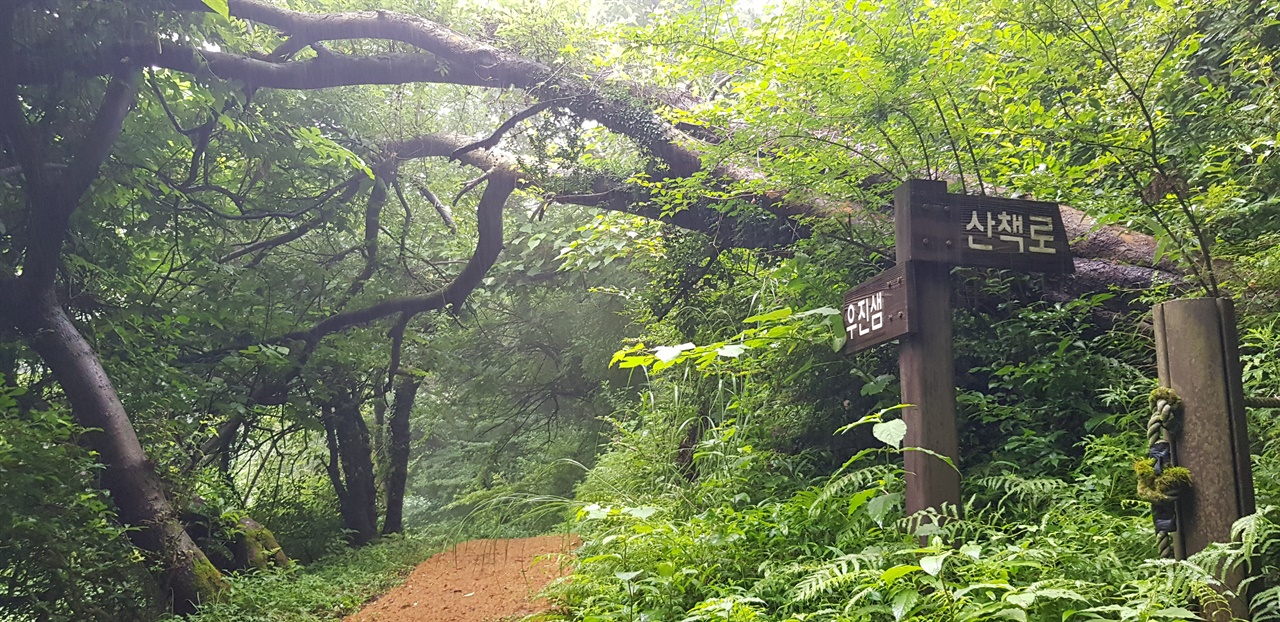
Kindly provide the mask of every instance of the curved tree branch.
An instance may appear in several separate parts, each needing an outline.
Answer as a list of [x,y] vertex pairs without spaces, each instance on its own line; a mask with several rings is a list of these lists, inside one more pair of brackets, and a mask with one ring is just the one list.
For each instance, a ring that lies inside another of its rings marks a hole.
[[[512,192],[521,185],[514,163],[488,151],[476,150],[461,155],[461,160],[468,165],[488,171],[486,186],[477,206],[478,239],[474,252],[460,273],[445,286],[427,294],[389,299],[358,309],[336,313],[318,322],[308,330],[287,334],[273,341],[301,340],[314,344],[327,335],[364,325],[392,315],[400,314],[409,317],[422,312],[460,307],[468,296],[481,282],[496,260],[502,248],[502,212]],[[471,142],[468,138],[455,135],[436,134],[420,136],[386,145],[385,151],[394,161],[428,157],[450,157],[458,148]]]

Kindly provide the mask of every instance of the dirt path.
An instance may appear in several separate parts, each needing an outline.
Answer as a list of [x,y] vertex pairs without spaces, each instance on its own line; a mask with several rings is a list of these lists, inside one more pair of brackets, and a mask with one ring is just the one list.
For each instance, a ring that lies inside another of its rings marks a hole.
[[414,569],[404,584],[369,603],[358,613],[345,619],[349,622],[492,622],[523,617],[546,609],[547,603],[534,601],[531,597],[553,580],[569,572],[568,554],[578,541],[568,536],[544,536],[533,538],[506,540],[478,540],[465,542],[434,556]]

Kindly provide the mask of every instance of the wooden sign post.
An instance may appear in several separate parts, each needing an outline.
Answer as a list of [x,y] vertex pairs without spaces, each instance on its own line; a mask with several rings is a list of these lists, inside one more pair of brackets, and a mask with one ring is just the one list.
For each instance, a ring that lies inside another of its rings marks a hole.
[[1241,517],[1254,513],[1255,505],[1235,317],[1232,301],[1224,298],[1177,299],[1153,307],[1158,374],[1161,386],[1172,388],[1182,401],[1181,421],[1173,429],[1174,464],[1188,468],[1193,477],[1191,489],[1177,501],[1177,530],[1173,537],[1176,557],[1183,560],[1214,542],[1230,542],[1232,525]]
[[[906,489],[905,508],[908,515],[930,508],[942,510],[944,505],[960,506],[960,477],[955,468],[936,456],[944,456],[958,464],[950,272],[951,266],[990,267],[1032,272],[1071,273],[1074,268],[1058,205],[1052,203],[947,194],[945,181],[909,180],[895,190],[895,239],[898,265],[845,294],[846,352],[853,352],[899,337],[902,402],[912,405],[902,413],[908,429],[903,446],[927,449],[930,453],[914,451],[905,452]],[[871,314],[886,312],[879,320]]]
[[[1191,489],[1177,498],[1172,542],[1176,559],[1185,559],[1215,542],[1232,542],[1232,526],[1238,519],[1256,512],[1235,314],[1232,300],[1223,298],[1177,299],[1153,307],[1158,374],[1161,387],[1171,388],[1182,401],[1182,410],[1171,430],[1174,463],[1191,471]],[[1228,599],[1229,608],[1207,604],[1202,617],[1207,620],[1228,620],[1248,617],[1247,596],[1238,592],[1245,575],[1243,567],[1226,571],[1225,583],[1238,594]]]

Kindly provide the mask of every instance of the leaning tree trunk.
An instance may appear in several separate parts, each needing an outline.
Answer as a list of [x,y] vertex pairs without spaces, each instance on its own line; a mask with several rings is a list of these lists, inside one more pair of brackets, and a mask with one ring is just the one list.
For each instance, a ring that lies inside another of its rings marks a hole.
[[350,544],[357,546],[365,544],[377,537],[376,485],[369,431],[360,412],[359,402],[354,395],[343,390],[328,410],[325,423],[330,452],[329,474],[339,498],[340,510],[345,527],[350,533]]
[[410,416],[418,389],[422,381],[421,376],[404,377],[396,387],[392,413],[389,423],[389,445],[388,458],[389,466],[386,482],[386,511],[382,534],[398,533],[403,531],[403,507],[410,449]]
[[[50,108],[72,105],[59,99],[60,89],[46,95],[20,91],[13,72],[14,35],[20,3],[0,2],[0,85],[0,139],[7,155],[19,164],[26,203],[21,233],[10,232],[12,241],[23,241],[21,268],[0,275],[0,315],[15,328],[50,369],[63,390],[79,425],[97,430],[86,437],[106,468],[101,479],[113,498],[121,521],[134,529],[128,533],[137,546],[148,553],[159,570],[159,579],[176,612],[190,612],[201,602],[215,598],[228,587],[224,579],[185,532],[165,494],[161,480],[149,462],[124,407],[97,355],[69,318],[57,298],[55,286],[71,218],[107,159],[135,100],[140,71],[120,66],[112,72],[97,110],[81,137],[45,133],[46,128],[28,118],[28,108],[38,118],[39,102]],[[46,160],[55,145],[65,148],[70,160],[60,172],[53,173],[47,164],[63,164]]]
[[4,296],[17,304],[7,309],[14,323],[51,370],[65,393],[78,424],[96,431],[88,435],[89,442],[104,464],[103,483],[110,492],[123,523],[138,528],[129,532],[134,544],[153,555],[159,567],[162,587],[171,598],[174,611],[181,613],[191,612],[200,603],[214,599],[228,588],[227,582],[185,531],[167,498],[161,481],[148,460],[120,399],[93,349],[73,324],[50,287],[38,292],[19,291],[16,296]]

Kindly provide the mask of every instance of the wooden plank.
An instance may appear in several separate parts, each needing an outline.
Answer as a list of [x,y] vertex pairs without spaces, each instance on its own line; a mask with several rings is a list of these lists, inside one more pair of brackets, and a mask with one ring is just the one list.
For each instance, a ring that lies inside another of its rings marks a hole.
[[910,285],[912,264],[899,264],[847,291],[844,295],[842,311],[847,340],[843,353],[849,354],[875,346],[906,334],[912,330],[912,301]]
[[[959,463],[955,410],[956,399],[954,358],[952,347],[952,323],[950,267],[940,263],[922,263],[915,266],[910,282],[914,304],[911,310],[914,331],[900,338],[900,378],[903,403],[912,404],[902,412],[908,429],[903,446],[925,448]],[[951,505],[957,512],[960,504],[960,477],[957,471],[941,459],[923,452],[909,451],[904,454],[906,491],[905,508],[908,516],[928,508],[939,510]],[[921,180],[911,180],[899,186],[895,193],[895,212],[901,216],[911,212],[919,200],[945,192],[945,183]],[[900,243],[897,251],[899,264],[910,262],[908,245]],[[897,223],[900,242],[904,227],[911,226],[907,218],[899,218]]]
[[990,267],[1028,272],[1069,273],[1075,270],[1059,206],[1055,203],[976,196],[946,194],[944,184],[923,190],[908,212],[895,214],[899,224],[898,248],[906,247],[906,260],[936,262],[968,267]]

